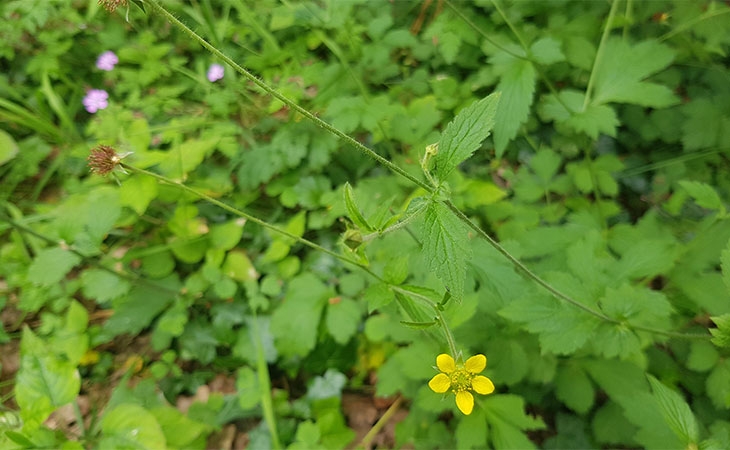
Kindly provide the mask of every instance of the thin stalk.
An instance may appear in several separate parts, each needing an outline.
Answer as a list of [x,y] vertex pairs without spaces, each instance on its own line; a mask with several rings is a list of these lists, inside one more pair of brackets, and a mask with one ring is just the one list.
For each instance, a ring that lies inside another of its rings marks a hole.
[[254,312],[253,321],[253,330],[255,338],[257,361],[257,373],[261,396],[261,402],[264,418],[268,427],[272,440],[272,447],[277,450],[282,448],[281,443],[279,439],[271,394],[271,387],[270,376],[264,354],[263,346],[261,342],[257,317]]
[[[117,271],[103,265],[93,257],[88,256],[71,246],[66,245],[66,250],[80,257],[82,261],[113,275],[131,282],[144,284],[150,287],[164,291],[174,295],[180,294],[179,291],[165,287],[150,281],[144,277],[140,276],[136,274],[124,271]],[[59,245],[58,241],[41,234],[30,228],[12,219],[4,214],[0,214],[0,221],[4,221],[8,223],[14,228],[19,231],[30,235],[52,245]]]
[[159,181],[178,188],[238,216],[248,220],[274,232],[292,239],[302,244],[326,254],[344,262],[354,265],[358,267],[382,282],[382,278],[373,272],[365,265],[356,261],[346,257],[306,239],[296,235],[245,212],[176,181],[161,175],[121,162],[120,166],[127,170],[152,177]]
[[431,193],[433,188],[395,164],[386,159],[356,140],[310,112],[269,85],[241,66],[189,28],[168,11],[156,0],[148,0],[144,2],[165,18],[171,24],[175,26],[217,57],[268,94],[279,100],[317,125],[336,136],[386,167],[393,172],[407,179]]
[[398,410],[403,401],[403,397],[399,396],[396,399],[376,423],[361,440],[357,447],[358,448],[368,448],[373,440],[380,431],[390,420]]
[[519,271],[552,294],[556,297],[563,300],[572,305],[602,320],[613,323],[620,323],[620,322],[607,316],[602,313],[584,305],[558,290],[529,269],[520,261],[512,255],[482,229],[474,223],[449,200],[443,202],[453,213],[513,264]]
[[434,309],[437,316],[439,322],[444,332],[445,337],[448,343],[451,354],[455,361],[457,360],[458,352],[456,347],[455,340],[451,331],[447,324],[447,322],[443,316],[442,312],[439,308],[434,305]]
[[587,108],[590,102],[590,98],[597,73],[597,68],[601,66],[607,40],[610,33],[612,23],[617,11],[618,1],[613,0],[611,6],[609,13],[603,32],[596,55],[587,86],[586,88],[582,110],[584,112]]

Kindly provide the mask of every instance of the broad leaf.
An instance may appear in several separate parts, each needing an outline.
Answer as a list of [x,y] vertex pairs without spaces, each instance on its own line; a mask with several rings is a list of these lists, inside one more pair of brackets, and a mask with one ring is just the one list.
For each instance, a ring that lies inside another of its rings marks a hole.
[[21,416],[28,426],[36,427],[46,420],[51,413],[61,406],[74,400],[79,393],[80,385],[80,377],[76,367],[66,360],[60,358],[49,352],[48,345],[39,338],[28,328],[24,328],[21,346],[20,367],[15,382],[15,399],[21,410]]
[[645,41],[633,46],[624,40],[617,38],[610,38],[605,45],[602,62],[597,69],[595,80],[595,88],[592,99],[592,104],[599,105],[613,102],[620,103],[629,103],[643,106],[660,108],[669,106],[677,103],[678,99],[668,87],[643,80],[667,67],[672,61],[675,53],[667,46],[655,41]]

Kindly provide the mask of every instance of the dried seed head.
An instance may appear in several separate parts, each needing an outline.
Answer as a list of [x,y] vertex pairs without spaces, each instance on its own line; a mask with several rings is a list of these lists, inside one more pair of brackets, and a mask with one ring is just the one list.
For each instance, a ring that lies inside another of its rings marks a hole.
[[102,176],[106,176],[108,174],[121,162],[121,158],[112,147],[104,145],[100,145],[91,150],[91,153],[88,158],[88,164],[92,173],[95,173]]
[[98,4],[104,7],[107,11],[111,12],[115,11],[116,8],[120,6],[126,6],[127,4],[127,0],[98,0]]

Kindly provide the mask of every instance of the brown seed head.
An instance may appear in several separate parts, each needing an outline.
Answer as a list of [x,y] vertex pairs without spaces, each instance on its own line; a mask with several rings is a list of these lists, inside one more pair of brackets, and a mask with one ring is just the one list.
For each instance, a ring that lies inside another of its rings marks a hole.
[[104,145],[100,145],[90,151],[91,153],[88,158],[88,164],[92,173],[95,173],[102,176],[109,174],[122,160],[112,147]]
[[107,10],[111,12],[115,11],[116,8],[120,6],[126,6],[127,4],[127,0],[98,0],[98,4],[102,6]]

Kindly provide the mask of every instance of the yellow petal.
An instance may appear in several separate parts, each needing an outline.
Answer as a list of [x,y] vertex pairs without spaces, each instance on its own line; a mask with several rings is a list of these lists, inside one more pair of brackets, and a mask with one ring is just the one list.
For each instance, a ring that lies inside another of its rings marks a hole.
[[468,359],[465,364],[465,368],[468,372],[473,373],[479,373],[483,371],[486,367],[487,362],[487,358],[481,354],[473,356]]
[[466,415],[470,415],[473,409],[474,404],[474,400],[473,396],[470,392],[466,391],[461,391],[456,393],[456,402],[457,406],[462,413]]
[[444,393],[449,389],[451,385],[451,381],[449,376],[442,373],[440,373],[435,376],[429,381],[428,385],[434,392],[439,393]]
[[476,392],[483,395],[491,394],[495,389],[493,382],[488,378],[484,376],[478,375],[480,376],[475,376],[472,380],[472,389]]
[[450,355],[446,354],[441,354],[437,356],[437,366],[439,370],[445,373],[449,373],[453,372],[456,368],[454,359]]

